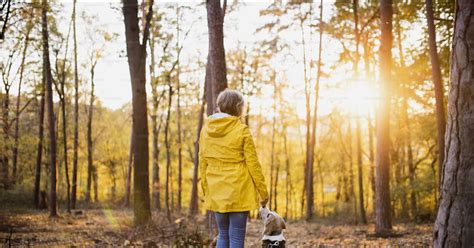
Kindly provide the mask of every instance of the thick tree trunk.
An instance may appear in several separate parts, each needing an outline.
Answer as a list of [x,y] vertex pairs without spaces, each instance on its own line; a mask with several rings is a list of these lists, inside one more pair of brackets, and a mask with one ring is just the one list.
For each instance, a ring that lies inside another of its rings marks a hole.
[[391,49],[392,47],[392,19],[393,9],[391,0],[380,0],[381,31],[380,60],[381,87],[380,88],[380,99],[377,118],[377,142],[376,165],[376,200],[375,223],[375,231],[377,235],[387,235],[392,230],[391,218],[390,182],[390,158],[389,160],[390,144],[389,122],[390,114],[391,63],[392,57]]
[[57,216],[56,197],[56,189],[57,185],[56,176],[57,171],[56,168],[56,140],[55,123],[54,110],[53,99],[52,80],[51,67],[49,55],[48,28],[48,22],[47,18],[48,4],[46,0],[42,0],[42,31],[43,53],[43,62],[44,66],[43,71],[45,79],[46,89],[46,104],[48,112],[48,124],[49,128],[50,148],[50,194],[49,198],[50,216],[55,217]]
[[474,160],[472,153],[474,146],[474,95],[473,91],[474,81],[474,66],[473,62],[474,58],[474,14],[474,2],[470,0],[457,0],[456,7],[451,65],[451,85],[448,98],[448,121],[447,125],[445,159],[443,167],[439,205],[434,231],[434,247],[474,247]]
[[72,19],[73,25],[74,55],[74,89],[75,93],[74,98],[74,130],[73,153],[73,157],[72,180],[71,203],[73,209],[77,208],[76,207],[77,195],[77,181],[78,159],[78,130],[79,108],[79,90],[78,73],[77,50],[77,46],[76,23],[76,6],[77,0],[74,0],[73,5],[73,10]]
[[[209,34],[209,51],[208,64],[210,64],[209,68],[211,85],[207,85],[212,89],[208,97],[211,98],[207,101],[208,105],[208,116],[210,111],[215,112],[217,107],[215,105],[218,94],[222,91],[227,88],[226,66],[225,55],[224,40],[223,27],[225,12],[226,0],[224,0],[224,8],[221,7],[220,0],[207,0],[206,3],[208,28]],[[206,68],[207,73],[208,68]]]
[[37,208],[41,207],[40,206],[40,193],[41,171],[42,161],[43,149],[44,127],[45,102],[45,79],[43,75],[43,79],[41,85],[41,99],[39,105],[39,117],[38,124],[39,122],[37,149],[37,153],[35,167],[35,173],[34,194],[34,203]]
[[428,29],[429,41],[428,40],[430,53],[432,74],[432,78],[434,86],[436,106],[436,115],[438,131],[437,133],[438,137],[438,186],[440,186],[441,178],[442,167],[444,160],[445,141],[444,140],[446,129],[445,111],[444,100],[444,90],[438,54],[437,50],[436,37],[436,33],[434,21],[433,6],[432,0],[425,0],[426,4],[426,13]]
[[132,89],[133,130],[134,140],[133,150],[134,162],[134,221],[136,225],[142,225],[148,222],[151,218],[149,185],[149,172],[148,163],[149,159],[148,138],[148,126],[146,84],[146,43],[148,39],[150,21],[153,14],[153,0],[149,1],[149,8],[146,17],[146,22],[140,45],[140,30],[138,24],[138,5],[137,0],[123,0],[123,8],[127,53]]

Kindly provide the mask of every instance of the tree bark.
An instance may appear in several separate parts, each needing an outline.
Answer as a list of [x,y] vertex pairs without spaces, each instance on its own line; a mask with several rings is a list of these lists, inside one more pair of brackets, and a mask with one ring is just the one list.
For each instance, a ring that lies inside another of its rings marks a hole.
[[470,0],[456,0],[453,43],[451,58],[451,84],[448,99],[448,121],[447,125],[445,157],[443,168],[438,212],[434,228],[434,247],[474,247],[474,160],[472,153],[474,146],[474,95],[473,91],[474,81],[474,66],[473,62],[474,58],[474,14],[474,2]]
[[76,22],[76,6],[77,0],[73,0],[73,9],[72,20],[73,24],[74,58],[74,89],[75,93],[74,98],[74,130],[73,153],[73,158],[72,179],[71,202],[71,206],[74,210],[76,208],[77,194],[77,181],[78,159],[78,130],[79,108],[79,90],[78,73],[77,50],[77,45]]
[[27,25],[26,29],[24,47],[23,46],[22,57],[20,67],[19,83],[18,88],[16,107],[15,124],[14,143],[12,157],[13,155],[12,174],[15,183],[16,179],[17,165],[18,156],[19,136],[20,111],[21,95],[21,88],[23,80],[24,69],[25,65],[26,53],[29,43],[29,36],[32,26],[31,22],[29,20],[26,25]]
[[138,24],[138,5],[137,0],[123,0],[123,8],[127,53],[132,90],[133,127],[134,143],[133,147],[134,177],[134,221],[136,225],[142,225],[148,222],[151,217],[149,187],[149,171],[148,164],[149,160],[148,137],[148,126],[146,84],[146,43],[148,39],[150,22],[153,12],[153,0],[149,1],[149,8],[146,17],[146,22],[142,36],[142,41],[140,45],[140,30]]
[[124,205],[125,207],[129,207],[130,203],[131,182],[132,175],[133,155],[134,139],[133,130],[133,126],[132,128],[130,138],[129,158],[128,162],[126,179],[125,184],[125,188]]
[[440,187],[442,167],[444,159],[445,142],[444,140],[446,129],[445,111],[444,100],[444,89],[442,79],[441,71],[437,49],[436,38],[436,33],[434,21],[433,6],[432,0],[425,0],[426,6],[426,13],[428,29],[429,41],[428,39],[430,54],[432,74],[432,78],[434,86],[436,106],[436,111],[438,143],[438,187]]
[[44,127],[45,102],[45,79],[44,74],[41,85],[41,97],[39,109],[39,118],[38,123],[39,126],[37,148],[37,152],[35,168],[35,172],[34,195],[34,201],[35,207],[40,208],[40,193],[41,171],[42,161],[43,149]]
[[[198,183],[199,161],[199,143],[200,135],[202,128],[204,120],[204,114],[206,102],[206,86],[210,81],[205,80],[202,99],[201,106],[198,118],[198,124],[197,128],[196,139],[194,142],[194,165],[193,172],[192,187],[190,204],[189,213],[190,216],[197,214],[199,210],[198,205]],[[205,175],[201,175],[201,177],[203,176]]]
[[376,175],[375,179],[376,187],[376,200],[375,223],[375,231],[377,235],[383,236],[388,234],[392,230],[391,218],[390,182],[390,161],[389,157],[390,147],[390,136],[389,132],[390,116],[390,111],[391,65],[392,55],[391,51],[392,45],[392,21],[393,9],[391,0],[380,0],[381,31],[380,60],[381,87],[380,88],[380,99],[377,117],[377,140],[376,163]]
[[170,75],[167,75],[168,87],[169,87],[168,96],[168,101],[167,116],[165,124],[165,130],[164,128],[165,136],[166,158],[166,171],[165,194],[165,200],[166,210],[168,221],[171,221],[170,197],[170,193],[171,161],[170,147],[169,134],[169,128],[171,109],[173,91],[171,83]]
[[[94,81],[94,77],[96,62],[91,57],[91,62],[92,62],[90,71],[91,75],[91,89],[89,103],[88,113],[87,132],[87,155],[88,161],[87,174],[86,203],[90,203],[91,199],[91,192],[92,180],[95,175],[95,169],[93,163],[93,149],[92,130],[93,112],[95,96],[94,95],[94,90],[95,86]],[[95,197],[97,197],[97,192],[95,192]],[[94,191],[96,188],[94,184]]]
[[45,79],[46,89],[46,103],[48,114],[49,137],[50,141],[50,194],[49,198],[50,216],[55,217],[57,216],[56,197],[56,189],[57,185],[56,176],[57,171],[56,168],[56,139],[55,124],[54,109],[53,100],[52,79],[50,59],[49,55],[48,28],[48,22],[47,18],[48,4],[46,0],[42,0],[42,31],[43,53],[43,60],[44,66],[43,71]]
[[[178,189],[177,210],[179,212],[181,212],[182,204],[182,141],[181,118],[180,95],[180,76],[179,57],[176,62],[176,84],[177,104],[176,102],[177,108],[177,130],[178,134],[177,135],[178,157]],[[178,55],[180,51],[179,42],[179,35],[180,31],[179,24],[180,17],[179,12],[179,5],[177,5],[176,13],[177,17],[176,24],[177,39],[176,46],[176,51]]]
[[[223,27],[225,12],[225,6],[223,9],[221,6],[220,0],[207,0],[206,3],[209,38],[209,55],[208,60],[211,84],[207,86],[212,88],[211,93],[213,93],[207,97],[213,97],[207,101],[208,105],[208,116],[211,110],[213,114],[216,110],[216,100],[219,93],[227,88],[226,66],[225,55],[224,40]],[[224,0],[224,7],[226,4],[226,0]]]

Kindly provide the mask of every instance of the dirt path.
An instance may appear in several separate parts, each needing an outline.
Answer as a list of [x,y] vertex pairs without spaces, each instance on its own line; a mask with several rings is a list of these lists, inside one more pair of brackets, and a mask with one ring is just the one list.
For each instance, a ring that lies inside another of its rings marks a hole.
[[[174,244],[188,244],[185,246],[193,246],[209,241],[201,237],[208,235],[204,229],[205,223],[202,219],[195,223],[189,223],[183,218],[170,224],[161,216],[154,216],[155,225],[141,229],[132,228],[132,215],[130,211],[105,209],[82,211],[71,215],[63,213],[60,218],[54,219],[49,218],[46,212],[35,211],[20,213],[1,210],[0,215],[0,243],[6,246],[10,244],[14,246],[70,246],[74,245],[87,246],[95,246],[140,245],[152,247],[168,247]],[[398,225],[394,227],[397,233],[405,234],[401,237],[387,239],[371,238],[369,234],[373,230],[373,226],[336,225],[324,225],[316,223],[289,222],[285,234],[287,241],[287,247],[431,247],[431,224],[416,225]],[[251,220],[248,224],[246,247],[260,247],[261,220]]]

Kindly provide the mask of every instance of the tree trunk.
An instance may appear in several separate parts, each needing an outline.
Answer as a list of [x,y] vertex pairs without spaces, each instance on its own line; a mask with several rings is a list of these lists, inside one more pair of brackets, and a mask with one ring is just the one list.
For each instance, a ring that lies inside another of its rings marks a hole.
[[57,216],[56,197],[56,189],[57,185],[56,176],[57,171],[56,168],[56,140],[55,123],[54,110],[53,99],[52,80],[51,67],[49,55],[48,28],[48,22],[47,17],[48,5],[46,0],[42,0],[42,31],[43,53],[43,60],[44,66],[43,71],[45,79],[46,87],[46,101],[48,113],[49,139],[50,137],[50,194],[49,198],[50,216],[55,217]]
[[[181,119],[180,96],[180,74],[179,59],[177,59],[176,64],[176,82],[177,104],[176,102],[177,108],[177,130],[178,134],[177,135],[178,157],[178,189],[177,210],[179,212],[181,212],[182,204],[182,140]],[[179,43],[179,31],[180,33],[179,24],[179,7],[177,4],[176,14],[177,14],[176,27],[177,37],[176,48],[178,55],[180,50]]]
[[170,196],[170,190],[171,158],[170,149],[169,132],[169,128],[171,109],[173,91],[171,83],[171,78],[170,80],[169,75],[167,75],[168,87],[169,87],[168,96],[168,101],[167,116],[165,124],[165,136],[166,158],[166,180],[165,184],[166,188],[165,193],[165,198],[166,210],[168,221],[171,221]]
[[35,207],[40,208],[40,191],[41,173],[42,159],[43,149],[44,127],[45,102],[45,78],[43,75],[43,79],[41,85],[41,97],[39,109],[39,121],[38,119],[39,126],[38,137],[37,148],[37,152],[35,168],[35,173],[34,194],[34,201]]
[[130,138],[129,158],[128,162],[126,178],[125,187],[124,206],[129,208],[130,202],[131,182],[132,175],[133,169],[132,171],[133,159],[133,151],[134,143],[133,126],[132,128]]
[[377,136],[376,172],[376,196],[375,231],[377,235],[385,235],[391,231],[392,227],[391,221],[390,190],[390,159],[389,159],[390,145],[389,122],[390,114],[391,62],[392,58],[391,50],[392,46],[392,16],[393,12],[391,0],[380,0],[381,31],[380,60],[381,87],[380,88],[380,99],[378,112]]
[[275,146],[276,124],[276,108],[277,94],[276,73],[274,70],[270,78],[272,82],[274,90],[273,100],[273,104],[272,109],[273,107],[272,129],[271,148],[270,167],[270,184],[269,205],[270,209],[274,209],[275,208],[276,200],[274,196],[274,192],[276,192],[276,186],[274,186],[273,182],[277,180],[277,174],[274,179],[275,157]]
[[356,126],[357,152],[358,176],[359,196],[359,203],[360,217],[359,221],[363,224],[367,223],[365,210],[364,201],[363,175],[362,162],[362,154],[361,133],[361,125],[359,120],[357,120]]
[[72,180],[71,203],[73,209],[77,208],[76,207],[77,195],[77,181],[78,159],[78,130],[79,108],[79,90],[78,73],[77,50],[77,45],[76,22],[76,6],[77,0],[74,0],[73,5],[73,12],[72,16],[73,28],[74,52],[74,89],[75,93],[74,100],[75,104],[74,105],[74,130],[73,153],[73,157]]
[[[356,118],[356,141],[357,157],[358,177],[359,199],[359,207],[360,211],[359,220],[361,223],[366,224],[367,222],[365,214],[364,199],[363,180],[362,159],[361,128],[361,124],[358,115]],[[354,27],[355,41],[356,50],[354,68],[354,73],[357,78],[359,74],[359,65],[360,55],[359,51],[360,39],[359,26],[358,28],[359,23],[358,10],[358,0],[353,0]]]
[[149,159],[148,138],[148,124],[147,107],[146,82],[146,43],[148,39],[150,21],[153,14],[153,0],[149,1],[149,8],[146,17],[146,22],[140,45],[140,30],[138,24],[138,5],[137,0],[123,0],[123,9],[128,62],[132,89],[133,130],[134,140],[133,150],[134,162],[134,221],[136,225],[142,225],[148,222],[151,217],[149,187],[149,172],[148,163]]
[[208,105],[208,116],[210,111],[215,112],[217,107],[215,105],[218,94],[222,91],[227,88],[226,67],[225,54],[224,41],[223,26],[226,7],[226,0],[224,0],[224,6],[222,9],[220,0],[207,0],[206,3],[208,28],[209,34],[209,55],[208,60],[210,76],[211,85],[207,85],[212,89],[211,93],[213,93],[207,97],[212,97],[207,101]]
[[[310,220],[313,215],[313,208],[314,208],[312,199],[313,191],[313,184],[308,182],[313,179],[311,174],[310,176],[310,172],[312,172],[312,168],[310,168],[310,164],[312,161],[313,154],[311,151],[310,141],[311,133],[311,123],[310,84],[307,73],[306,52],[306,47],[304,29],[303,25],[304,21],[302,18],[300,21],[301,39],[303,51],[303,68],[305,95],[306,117],[306,133],[305,137],[306,149],[306,159],[304,167],[304,182],[302,194],[303,196],[301,202],[301,208],[302,214],[305,205],[305,219]],[[306,205],[304,204],[306,201]]]
[[[190,216],[197,214],[199,210],[198,207],[198,189],[199,155],[199,143],[200,135],[204,120],[204,113],[206,101],[206,85],[210,82],[205,79],[201,106],[198,119],[198,124],[197,128],[196,139],[194,143],[194,165],[193,172],[192,187],[190,204],[189,213]],[[202,178],[205,175],[201,175]]]
[[448,98],[448,121],[447,126],[445,158],[443,169],[438,212],[434,229],[434,247],[474,247],[474,160],[472,154],[474,143],[474,97],[472,89],[474,82],[474,63],[474,54],[470,51],[474,51],[474,2],[467,0],[457,0],[456,7],[451,65],[451,85]]
[[[95,96],[94,95],[94,90],[95,86],[94,81],[94,77],[96,62],[92,62],[90,71],[91,75],[91,86],[90,99],[88,111],[87,132],[87,156],[88,160],[87,175],[86,201],[86,202],[90,204],[91,198],[91,191],[92,181],[94,176],[95,169],[93,163],[93,151],[92,130],[93,112]],[[94,191],[96,188],[94,184]]]
[[21,61],[20,68],[19,82],[18,89],[16,107],[15,128],[14,139],[13,154],[12,175],[15,183],[16,178],[17,166],[18,155],[19,137],[20,110],[21,96],[21,88],[23,80],[24,69],[25,65],[26,53],[29,43],[29,36],[32,26],[31,22],[28,21],[27,23],[24,46],[23,48]]
[[288,146],[287,133],[287,129],[285,125],[283,128],[283,139],[285,156],[285,160],[286,180],[286,186],[285,191],[286,195],[285,204],[285,219],[288,219],[290,215],[289,214],[290,195],[291,195],[290,189],[291,185],[290,161]]
[[445,141],[444,140],[446,129],[445,111],[444,100],[444,91],[440,66],[438,54],[437,50],[436,37],[436,33],[434,21],[433,7],[432,0],[425,0],[426,6],[426,13],[428,29],[429,41],[428,40],[430,53],[432,74],[432,78],[434,86],[436,106],[436,114],[438,133],[437,131],[438,139],[438,186],[440,186],[441,178],[442,167],[444,160]]

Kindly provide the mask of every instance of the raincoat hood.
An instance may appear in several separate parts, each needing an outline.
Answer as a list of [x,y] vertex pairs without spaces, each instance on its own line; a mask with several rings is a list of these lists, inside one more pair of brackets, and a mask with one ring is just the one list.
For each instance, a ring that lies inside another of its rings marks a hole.
[[217,113],[210,116],[209,115],[207,126],[207,132],[210,137],[222,137],[229,133],[231,131],[240,123],[240,119],[238,117],[229,115],[225,113]]

